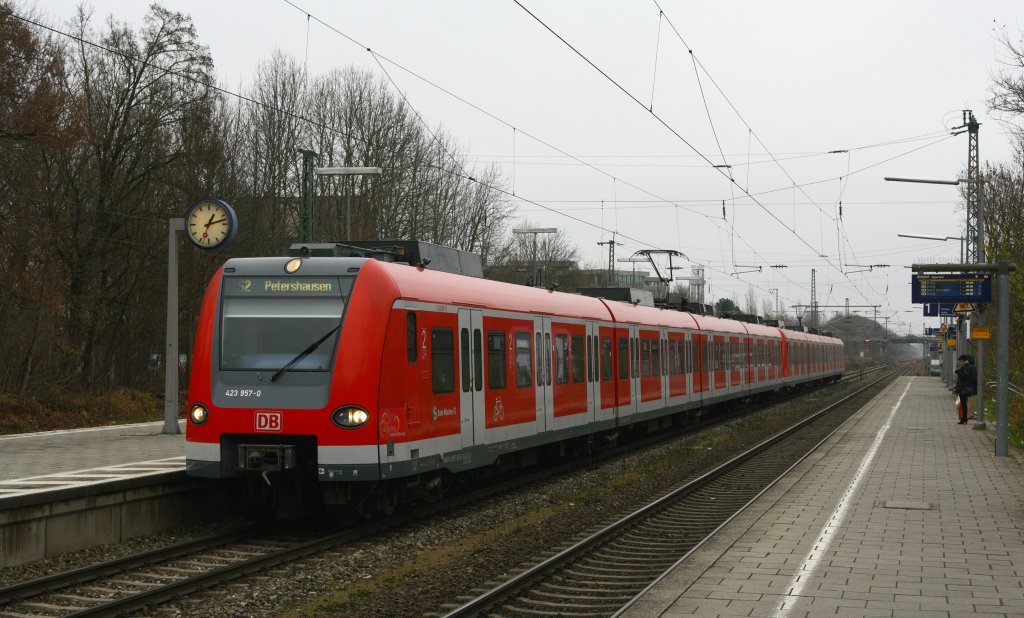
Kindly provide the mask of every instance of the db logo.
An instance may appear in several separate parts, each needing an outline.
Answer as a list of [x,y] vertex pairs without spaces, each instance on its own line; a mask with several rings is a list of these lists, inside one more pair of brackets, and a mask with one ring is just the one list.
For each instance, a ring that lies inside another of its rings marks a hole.
[[255,430],[265,432],[280,432],[282,429],[282,412],[260,411],[255,412]]

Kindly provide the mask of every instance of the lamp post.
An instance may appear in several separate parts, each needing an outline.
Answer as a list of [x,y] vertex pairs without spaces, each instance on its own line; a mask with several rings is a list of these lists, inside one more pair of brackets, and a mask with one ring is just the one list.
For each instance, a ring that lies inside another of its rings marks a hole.
[[[977,150],[977,125],[972,113],[968,122],[965,111],[965,124],[970,127],[971,137],[969,145],[968,178],[952,180],[923,178],[895,177],[883,177],[887,181],[951,185],[967,184],[968,200],[966,228],[968,236],[960,240],[974,240],[974,249],[968,257],[978,264],[985,263],[984,248],[984,228],[982,179],[978,173]],[[976,392],[976,416],[973,429],[985,429],[984,412],[984,342],[978,339],[976,346],[977,354],[976,358],[978,378]],[[963,339],[963,318],[957,318],[957,354],[959,357]],[[982,315],[979,310],[977,322],[980,326],[982,322]],[[960,262],[965,263],[963,254]],[[975,233],[971,239],[971,231]]]
[[[944,381],[949,389],[953,389],[954,379],[953,367],[955,363],[955,358],[959,356],[962,339],[959,333],[957,333],[957,350],[950,355],[948,347],[943,341],[942,376]],[[961,236],[955,237],[918,234],[907,234],[897,233],[898,237],[941,241],[956,240],[960,241],[960,263],[964,263],[965,258],[964,249],[964,244],[965,238]],[[933,181],[937,184],[956,184],[960,181]],[[901,181],[913,181],[909,179],[897,179]],[[945,322],[946,318],[940,318]]]
[[629,281],[630,286],[636,285],[636,271],[635,267],[636,263],[641,262],[647,263],[646,259],[637,258],[633,257],[628,258],[616,258],[616,262],[625,263],[630,263],[633,265],[631,267],[632,273],[631,277]]
[[[316,176],[349,176],[372,175],[380,175],[383,169],[379,167],[324,167],[314,169]],[[346,203],[346,240],[351,240],[351,198],[354,188],[352,188],[347,192]],[[309,219],[312,223],[312,213],[309,213]]]
[[538,282],[536,260],[537,260],[537,234],[553,234],[558,232],[558,228],[517,228],[512,230],[514,234],[532,234],[533,238],[531,284],[534,287],[539,287],[537,284]]
[[964,259],[964,237],[939,236],[915,234],[908,234],[898,233],[897,237],[931,240],[941,241],[956,240],[960,241],[960,262],[963,263]]

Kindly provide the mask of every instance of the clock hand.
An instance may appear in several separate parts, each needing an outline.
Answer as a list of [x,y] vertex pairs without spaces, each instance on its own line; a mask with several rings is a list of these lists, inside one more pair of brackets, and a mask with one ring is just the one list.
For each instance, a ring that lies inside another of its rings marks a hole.
[[208,221],[205,225],[206,228],[208,228],[213,224],[215,215],[216,217],[215,213],[211,215],[209,222]]
[[226,221],[227,220],[226,218],[222,218],[214,221],[212,219],[207,225],[207,227],[211,226],[211,225]]

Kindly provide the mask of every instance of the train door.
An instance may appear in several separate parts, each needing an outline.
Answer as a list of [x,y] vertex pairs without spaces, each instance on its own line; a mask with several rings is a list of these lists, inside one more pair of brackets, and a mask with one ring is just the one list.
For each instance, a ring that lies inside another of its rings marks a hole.
[[667,406],[671,397],[670,390],[670,383],[671,373],[669,370],[671,366],[669,356],[670,350],[668,336],[668,330],[664,328],[659,329],[660,344],[659,348],[660,352],[661,388],[661,398],[662,406]]
[[692,390],[696,393],[700,393],[702,397],[708,386],[705,374],[706,368],[704,347],[706,347],[706,336],[697,334],[692,334],[691,339],[692,343],[691,348],[691,359],[688,364],[692,375]]
[[[479,431],[479,436],[483,437],[483,424],[486,412],[484,403],[483,374],[482,311],[477,309],[459,309],[458,314],[460,360],[460,400],[461,448],[473,447],[475,431]],[[480,425],[477,430],[474,425]]]
[[553,352],[551,329],[551,319],[547,317],[535,317],[534,322],[535,368],[536,401],[537,409],[536,426],[538,432],[545,431],[549,425],[549,418],[553,418],[554,408],[551,365]]
[[696,391],[697,386],[694,377],[694,371],[693,348],[695,335],[689,333],[684,335],[684,340],[680,343],[683,347],[681,357],[682,357],[684,377],[686,381],[686,389],[688,397],[693,397]]
[[756,351],[757,340],[751,337],[745,337],[746,342],[745,347],[746,356],[745,356],[747,367],[745,383],[750,387],[757,385]]
[[598,357],[599,347],[599,326],[593,322],[586,322],[586,345],[586,365],[585,369],[587,384],[588,413],[591,419],[600,419],[601,402],[599,361]]
[[640,335],[639,326],[631,323],[628,327],[629,336],[630,364],[629,380],[631,396],[627,414],[635,414],[640,410],[641,400],[640,351]]

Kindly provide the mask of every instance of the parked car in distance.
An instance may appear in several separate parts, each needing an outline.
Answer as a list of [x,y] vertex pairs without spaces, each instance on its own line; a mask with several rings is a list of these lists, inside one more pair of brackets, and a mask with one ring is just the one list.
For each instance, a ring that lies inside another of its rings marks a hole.
[[930,364],[930,376],[937,376],[941,375],[942,363],[940,359],[931,359]]

